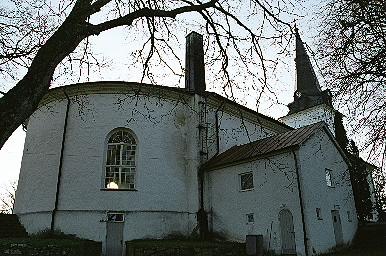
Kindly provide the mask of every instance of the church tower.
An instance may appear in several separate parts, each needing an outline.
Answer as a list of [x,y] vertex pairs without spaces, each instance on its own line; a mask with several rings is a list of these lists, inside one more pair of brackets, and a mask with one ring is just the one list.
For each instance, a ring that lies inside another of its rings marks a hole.
[[341,120],[342,116],[340,113],[333,108],[331,94],[328,89],[322,91],[308,55],[298,32],[296,28],[296,56],[295,60],[296,68],[296,89],[294,95],[294,101],[288,105],[289,113],[279,120],[292,127],[297,128],[322,121],[326,123],[331,132],[336,136],[336,127],[342,124]]

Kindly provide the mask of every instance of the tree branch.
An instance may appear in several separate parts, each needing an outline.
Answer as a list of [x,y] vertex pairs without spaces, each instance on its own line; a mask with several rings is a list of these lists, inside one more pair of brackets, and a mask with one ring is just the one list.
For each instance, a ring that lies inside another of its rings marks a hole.
[[93,26],[91,33],[95,35],[107,30],[117,27],[125,25],[131,25],[134,20],[141,17],[164,17],[175,18],[177,15],[189,12],[200,11],[209,8],[214,7],[218,0],[212,0],[208,2],[200,5],[189,6],[185,6],[174,9],[169,11],[157,9],[151,9],[147,7],[140,9],[121,17],[101,23]]

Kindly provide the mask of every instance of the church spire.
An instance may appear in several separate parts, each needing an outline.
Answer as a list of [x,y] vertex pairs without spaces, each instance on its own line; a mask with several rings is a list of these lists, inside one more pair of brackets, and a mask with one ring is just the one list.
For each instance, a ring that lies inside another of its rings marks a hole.
[[296,46],[296,57],[295,61],[296,65],[296,92],[307,95],[311,95],[315,96],[321,94],[321,90],[310,60],[303,43],[299,34],[297,28],[295,28]]
[[297,113],[298,112],[321,104],[325,104],[332,107],[331,96],[329,90],[322,91],[307,52],[298,32],[297,28],[295,28],[296,48],[296,56],[295,60],[296,68],[296,90],[294,96],[294,101],[288,105],[289,109],[289,114]]

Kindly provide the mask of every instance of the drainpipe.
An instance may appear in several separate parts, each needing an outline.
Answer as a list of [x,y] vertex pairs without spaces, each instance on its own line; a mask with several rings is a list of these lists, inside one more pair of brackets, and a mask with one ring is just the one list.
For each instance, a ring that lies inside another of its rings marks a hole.
[[215,120],[216,136],[216,152],[214,156],[217,156],[219,153],[219,149],[220,151],[219,146],[220,148],[219,143],[220,145],[219,136],[219,122],[218,113],[220,109],[220,106],[215,112]]
[[52,212],[51,219],[51,225],[50,230],[54,232],[55,224],[55,218],[58,206],[59,192],[60,188],[61,178],[63,166],[63,157],[66,135],[68,119],[68,116],[70,104],[70,99],[64,88],[63,92],[67,100],[66,110],[64,122],[64,126],[62,135],[62,139],[60,155],[59,169],[58,172],[56,189],[55,200],[54,208]]
[[303,235],[305,250],[305,255],[308,256],[308,241],[306,229],[305,220],[304,207],[304,203],[302,195],[301,184],[300,180],[299,167],[297,157],[295,151],[296,150],[292,150],[293,158],[294,156],[295,167],[297,179],[298,194],[300,203],[301,213],[302,223]]
[[197,213],[197,217],[199,225],[200,235],[200,239],[204,240],[207,238],[208,234],[208,218],[207,213],[204,208],[204,179],[205,171],[204,169],[201,165],[199,168],[199,173],[198,173],[200,185],[200,207]]
[[[208,216],[206,210],[205,212],[204,203],[204,186],[205,170],[202,164],[201,165],[198,171],[199,183],[200,183],[199,187],[200,205],[199,211],[197,213],[197,218],[199,223],[200,231],[200,238],[204,240],[207,236],[209,232],[208,221]],[[214,156],[218,155],[220,150],[219,145],[219,122],[218,113],[220,110],[222,106],[222,104],[216,109],[215,114],[215,121],[216,143],[216,152]]]

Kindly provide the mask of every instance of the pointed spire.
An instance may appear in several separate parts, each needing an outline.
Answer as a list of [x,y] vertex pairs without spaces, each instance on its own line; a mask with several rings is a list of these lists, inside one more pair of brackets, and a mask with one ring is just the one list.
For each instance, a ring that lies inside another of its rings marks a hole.
[[312,107],[321,104],[325,104],[332,107],[332,103],[331,94],[329,90],[322,91],[313,68],[307,52],[298,32],[298,30],[295,26],[296,48],[296,56],[295,60],[296,68],[296,89],[294,97],[294,101],[288,105],[289,109],[289,115]]
[[297,76],[296,85],[296,92],[300,92],[303,95],[307,95],[314,96],[321,95],[321,90],[318,81],[307,53],[303,43],[298,32],[298,30],[295,26],[296,48],[296,57],[295,61],[296,65],[296,78]]

